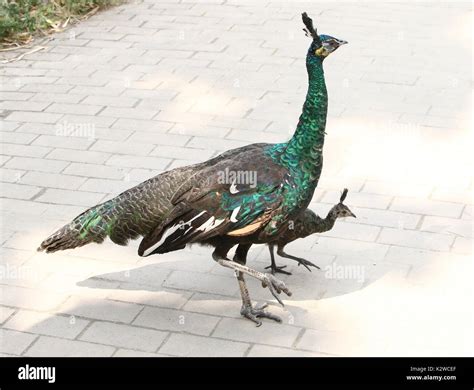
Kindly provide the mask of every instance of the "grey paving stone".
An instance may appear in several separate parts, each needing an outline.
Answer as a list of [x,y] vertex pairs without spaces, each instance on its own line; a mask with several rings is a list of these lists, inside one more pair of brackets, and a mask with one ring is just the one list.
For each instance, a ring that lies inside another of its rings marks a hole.
[[15,311],[14,309],[6,307],[0,306],[0,324],[5,322]]
[[63,173],[68,174],[86,177],[92,177],[109,179],[122,180],[124,179],[125,175],[124,171],[118,168],[114,167],[97,164],[83,163],[72,163],[65,169]]
[[6,305],[6,306],[43,311],[44,310],[52,310],[58,307],[65,299],[65,297],[59,294],[15,286],[2,286],[2,293],[0,297],[0,304]]
[[3,183],[2,186],[2,196],[9,198],[20,199],[31,199],[41,191],[40,187],[33,186],[21,184]]
[[101,164],[105,162],[111,155],[107,153],[98,152],[94,152],[89,150],[74,150],[68,149],[56,148],[48,154],[48,158],[50,159],[67,161],[76,162],[80,162],[92,164]]
[[95,322],[81,335],[80,339],[86,341],[126,348],[131,348],[150,352],[154,352],[162,343],[166,337],[168,333],[126,325],[102,322]]
[[101,299],[75,297],[71,297],[60,307],[59,311],[63,313],[94,319],[130,323],[140,311],[142,307],[138,305],[114,301]]
[[39,112],[20,111],[18,112],[13,112],[6,118],[11,121],[33,122],[46,123],[56,123],[62,116],[62,114]]
[[4,329],[0,329],[0,352],[8,354],[21,355],[25,350],[37,337],[36,335]]
[[35,158],[25,157],[14,157],[8,161],[5,167],[12,168],[50,173],[58,173],[62,171],[68,164],[67,162]]
[[51,148],[42,146],[23,145],[19,144],[14,144],[4,143],[2,146],[2,153],[6,155],[16,156],[21,157],[34,157],[32,158],[40,157],[44,157],[47,153],[51,151]]
[[448,251],[454,239],[452,236],[441,234],[426,232],[413,231],[389,228],[383,228],[378,241],[382,243],[404,246],[414,247],[424,249],[429,249],[443,251]]
[[88,325],[88,321],[70,316],[60,316],[37,312],[32,311],[20,310],[2,326],[7,329],[9,329],[26,332],[63,338],[73,339]]
[[159,352],[166,354],[177,356],[187,357],[196,356],[219,357],[234,356],[238,357],[243,356],[249,345],[247,344],[233,341],[183,334],[173,334],[160,349]]
[[122,154],[124,155],[114,155],[107,161],[107,165],[124,168],[137,168],[160,169],[165,169],[169,164],[171,160],[157,157],[141,156],[136,156],[128,155]]
[[238,289],[237,281],[229,269],[229,277],[197,273],[185,271],[174,271],[166,280],[163,284],[165,287],[210,293],[215,293],[223,295],[232,296]]
[[111,356],[114,351],[114,347],[90,343],[81,341],[69,340],[45,336],[41,336],[38,340],[27,352],[24,356],[53,357],[94,357]]
[[260,332],[260,329],[246,319],[237,319],[224,318],[220,322],[212,336],[239,341],[246,342],[267,344],[272,345],[286,347],[291,347],[296,340],[301,329],[297,327],[275,323],[271,320],[266,320],[264,325],[267,330],[265,333]]
[[462,209],[462,205],[455,203],[448,202],[434,201],[428,199],[412,198],[395,198],[394,201],[390,207],[391,210],[413,213],[433,215],[437,216],[458,218],[461,214]]
[[88,137],[85,133],[85,136],[78,137],[76,136],[70,136],[66,135],[62,136],[61,135],[57,136],[42,135],[37,138],[33,143],[33,145],[37,145],[57,148],[78,149],[88,149],[93,142],[92,136]]
[[19,133],[17,132],[1,132],[0,135],[0,140],[1,142],[18,144],[30,144],[32,140],[33,140],[38,136],[34,134]]
[[247,357],[319,357],[327,357],[328,355],[321,354],[300,350],[275,347],[255,344],[251,349]]
[[180,310],[175,310],[163,308],[152,308],[146,307],[133,322],[134,325],[140,326],[144,326],[162,330],[191,333],[206,336],[210,335],[220,318],[211,316],[193,313]]
[[99,203],[102,198],[104,194],[87,192],[59,189],[49,188],[36,199],[40,202],[62,204],[89,206]]

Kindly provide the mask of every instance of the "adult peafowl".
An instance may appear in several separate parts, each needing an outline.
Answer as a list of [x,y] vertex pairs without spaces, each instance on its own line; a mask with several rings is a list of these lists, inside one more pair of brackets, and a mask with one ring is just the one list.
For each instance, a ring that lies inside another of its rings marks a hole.
[[[205,162],[171,170],[156,176],[126,191],[112,199],[87,210],[43,241],[38,249],[50,252],[79,247],[92,242],[101,243],[108,236],[115,244],[126,245],[130,239],[143,237],[138,250],[140,257],[183,249],[187,244],[204,243],[229,237],[255,237],[267,243],[280,232],[308,206],[318,182],[322,167],[322,150],[324,141],[328,99],[323,70],[323,60],[345,42],[329,36],[318,35],[310,18],[304,12],[302,16],[306,32],[312,39],[306,58],[306,63],[309,79],[309,88],[300,118],[294,135],[288,142],[277,144],[254,144],[231,150]],[[212,256],[221,265],[235,270],[243,302],[241,314],[260,325],[258,318],[265,317],[281,322],[280,318],[260,308],[253,308],[243,274],[257,278],[282,305],[279,293],[292,294],[283,282],[275,278],[272,274],[260,272],[220,255],[221,251],[217,247]],[[224,172],[246,172],[255,173],[256,181],[251,183],[235,180],[231,182],[223,180]]]

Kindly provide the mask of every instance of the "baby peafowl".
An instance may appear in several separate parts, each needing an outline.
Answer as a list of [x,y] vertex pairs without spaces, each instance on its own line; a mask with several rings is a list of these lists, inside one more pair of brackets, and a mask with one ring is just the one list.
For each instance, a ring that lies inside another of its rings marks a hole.
[[254,236],[244,237],[216,237],[206,243],[210,245],[215,246],[217,250],[221,251],[220,256],[227,256],[227,252],[234,246],[238,244],[233,260],[238,263],[245,264],[247,259],[247,255],[250,248],[253,244],[266,244],[269,248],[271,259],[271,265],[265,268],[271,270],[272,274],[281,273],[291,275],[291,273],[283,270],[286,266],[277,266],[275,262],[274,251],[274,247],[277,246],[277,254],[282,257],[291,259],[306,267],[311,272],[310,265],[319,269],[319,267],[308,260],[288,254],[284,251],[284,247],[288,244],[300,238],[304,238],[312,234],[325,232],[331,230],[338,218],[353,217],[357,217],[343,202],[347,196],[348,189],[344,189],[340,197],[339,203],[333,206],[325,218],[318,217],[313,211],[307,209],[300,214],[295,220],[288,221],[287,227],[271,240],[261,240]]
[[343,203],[348,193],[348,189],[344,189],[340,198],[340,202],[332,207],[325,218],[321,218],[312,211],[308,209],[299,216],[294,222],[290,224],[286,230],[281,232],[277,239],[267,244],[270,252],[271,265],[265,268],[271,270],[272,274],[281,273],[291,275],[291,273],[283,270],[286,266],[277,266],[275,262],[274,249],[277,245],[277,253],[279,256],[297,261],[299,265],[303,265],[310,271],[309,265],[319,269],[321,268],[306,259],[287,254],[284,250],[286,245],[300,238],[304,238],[315,233],[322,233],[331,230],[338,218],[352,217],[356,218],[355,214]]
[[[288,142],[273,144],[254,144],[227,151],[216,157],[204,162],[171,170],[158,175],[124,192],[116,197],[85,211],[42,242],[38,249],[47,253],[84,246],[92,242],[101,243],[108,237],[116,244],[125,245],[132,239],[143,237],[138,250],[140,256],[160,254],[185,248],[188,244],[217,242],[245,238],[251,242],[256,239],[266,243],[273,241],[286,227],[288,223],[306,210],[316,188],[322,169],[322,153],[325,133],[328,99],[323,68],[324,59],[346,42],[327,35],[318,35],[310,18],[304,12],[302,16],[308,34],[312,39],[306,58],[309,86],[302,112],[294,134]],[[280,318],[264,310],[253,306],[244,279],[244,274],[259,280],[282,305],[279,293],[292,294],[285,284],[269,273],[262,273],[246,266],[244,261],[230,261],[217,245],[212,258],[220,264],[235,271],[242,299],[241,315],[259,324],[258,318],[263,317],[282,322]],[[257,179],[255,183],[236,180],[231,181],[223,180],[223,172],[254,172]]]

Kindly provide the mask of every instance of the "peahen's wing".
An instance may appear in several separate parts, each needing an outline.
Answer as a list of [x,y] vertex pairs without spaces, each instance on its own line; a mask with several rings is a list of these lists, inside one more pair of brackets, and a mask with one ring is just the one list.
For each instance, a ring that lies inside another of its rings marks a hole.
[[163,221],[174,207],[170,200],[180,187],[198,172],[242,152],[244,150],[253,151],[265,148],[266,144],[253,144],[227,151],[207,161],[200,163],[171,170],[158,175],[136,186],[105,202],[89,209],[79,215],[71,222],[55,232],[41,243],[39,250],[50,252],[83,246],[91,242],[102,243],[108,236],[115,244],[126,245],[130,239],[134,239],[140,236],[147,236]]
[[139,255],[147,256],[153,253],[163,253],[183,248],[188,243],[199,242],[218,235],[248,235],[253,233],[269,222],[273,213],[280,205],[283,199],[283,189],[282,182],[288,173],[287,169],[277,164],[262,151],[252,150],[243,152],[198,171],[178,189],[172,199],[174,207],[164,222],[157,226],[155,230],[143,239],[139,248]]

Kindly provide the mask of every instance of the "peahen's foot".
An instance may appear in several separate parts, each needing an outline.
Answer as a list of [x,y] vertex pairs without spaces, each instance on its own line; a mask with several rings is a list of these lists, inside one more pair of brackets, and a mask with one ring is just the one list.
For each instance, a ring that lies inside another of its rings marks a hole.
[[263,288],[268,287],[271,293],[279,303],[283,306],[284,306],[283,302],[282,301],[278,295],[279,294],[283,291],[287,296],[291,296],[292,295],[291,291],[287,288],[284,282],[276,278],[271,274],[267,273],[265,273],[263,279],[261,279]]
[[258,328],[263,323],[258,318],[268,318],[280,323],[282,322],[281,318],[263,309],[267,307],[267,304],[264,304],[253,307],[250,305],[243,305],[240,311],[241,315],[249,319],[255,323]]
[[291,275],[291,273],[287,271],[282,270],[287,267],[286,265],[282,266],[271,265],[264,268],[267,269],[271,269],[271,273],[274,275],[277,273],[285,274],[287,275]]
[[309,261],[302,258],[300,258],[296,261],[298,262],[298,266],[301,265],[302,265],[308,270],[311,272],[311,269],[308,267],[310,266],[314,267],[318,269],[322,269],[320,267]]

